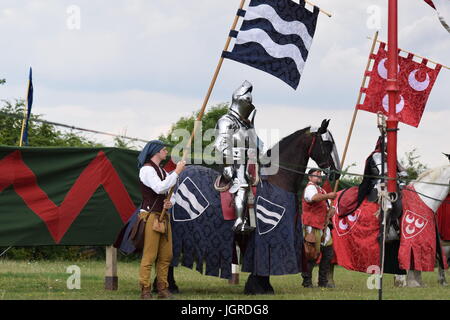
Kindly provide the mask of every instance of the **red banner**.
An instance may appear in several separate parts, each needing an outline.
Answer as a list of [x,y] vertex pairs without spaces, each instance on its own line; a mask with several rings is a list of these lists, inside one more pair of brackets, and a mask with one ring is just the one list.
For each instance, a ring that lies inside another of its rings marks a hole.
[[[438,64],[434,69],[427,66],[429,60],[423,59],[420,63],[413,60],[414,54],[409,54],[406,58],[399,55],[398,75],[399,95],[396,107],[396,114],[398,121],[402,122],[411,126],[418,127],[430,93],[442,66]],[[368,88],[361,88],[361,92],[366,94],[363,102],[357,106],[358,109],[376,113],[381,112],[388,115],[388,95],[386,90],[387,82],[387,51],[385,50],[386,44],[381,41],[377,54],[372,53],[371,58],[375,60],[371,71],[367,71],[366,75],[370,77]]]

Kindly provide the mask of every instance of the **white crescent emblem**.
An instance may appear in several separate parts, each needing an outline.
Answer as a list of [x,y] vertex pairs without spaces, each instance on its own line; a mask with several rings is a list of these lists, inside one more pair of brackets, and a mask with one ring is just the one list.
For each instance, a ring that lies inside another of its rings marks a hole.
[[348,228],[348,224],[347,224],[343,222],[345,221],[341,220],[340,219],[339,224],[340,229],[345,230]]
[[378,72],[378,73],[383,79],[387,79],[387,70],[385,66],[385,61],[388,59],[386,58],[385,58],[381,60],[380,61],[377,68]]
[[414,90],[419,91],[423,91],[427,89],[430,83],[430,78],[427,72],[426,75],[426,79],[422,82],[417,81],[416,76],[417,71],[419,71],[419,69],[412,71],[408,77],[408,80],[409,84]]
[[410,235],[414,233],[415,231],[415,230],[414,226],[411,230],[409,224],[406,228],[406,232]]
[[350,220],[352,222],[356,221],[357,217],[355,214],[351,214],[353,215],[348,215],[348,220]]
[[413,223],[415,219],[414,217],[410,218],[410,215],[407,215],[405,218],[406,222],[409,223]]
[[425,223],[424,222],[420,223],[419,224],[419,220],[416,220],[415,225],[416,227],[420,229],[421,228],[423,227]]
[[[396,106],[396,113],[398,113],[402,111],[404,107],[405,103],[405,102],[404,98],[400,95],[400,101]],[[384,108],[386,112],[389,112],[389,99],[388,95],[385,95],[382,102]]]
[[[387,80],[388,76],[388,72],[385,66],[385,61],[386,63],[387,58],[383,58],[385,59],[380,60],[379,64],[378,62],[377,70],[380,77],[386,80]],[[398,64],[398,71],[400,71],[400,67]]]

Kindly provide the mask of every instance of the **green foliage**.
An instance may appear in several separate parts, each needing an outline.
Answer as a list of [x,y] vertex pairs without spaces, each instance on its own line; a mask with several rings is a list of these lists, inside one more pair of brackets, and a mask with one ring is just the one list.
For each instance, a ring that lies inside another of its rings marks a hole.
[[350,187],[359,185],[362,181],[362,177],[360,176],[353,175],[349,174],[348,175],[346,174],[351,172],[351,168],[356,166],[356,163],[351,163],[353,164],[349,165],[342,170],[343,172],[339,181],[339,189],[350,188]]
[[127,149],[136,150],[137,148],[132,141],[133,140],[123,138],[123,137],[116,136],[114,139],[114,147],[118,148]]
[[[32,114],[29,123],[28,136],[29,146],[40,147],[46,146],[65,147],[101,147],[102,145],[88,139],[72,131],[66,132],[62,132],[56,129],[54,125],[46,123],[37,122],[32,120],[41,120],[41,115]],[[13,104],[8,101],[3,101],[4,105],[0,109],[0,144],[11,146],[18,146],[19,144],[22,126],[25,104],[23,100],[18,100]]]
[[400,164],[405,168],[408,175],[408,180],[415,180],[422,173],[428,169],[427,165],[423,164],[419,161],[420,155],[416,154],[417,150],[416,148],[412,148],[414,149],[408,152],[405,152],[405,157],[401,159]]
[[[176,130],[181,129],[186,130],[189,134],[193,132],[195,121],[198,117],[200,110],[187,117],[183,117],[178,120],[175,124],[173,124],[169,132],[165,135],[161,134],[158,139],[171,146],[168,148],[170,152],[174,146],[181,142],[181,137],[177,138],[174,134]],[[222,103],[212,107],[206,112],[204,114],[202,120],[202,133],[209,129],[214,129],[219,118],[226,114],[228,110],[229,105],[226,103]],[[213,142],[202,139],[202,150]],[[193,148],[191,148],[191,154],[192,160],[199,156],[194,154]],[[182,142],[187,144],[187,141]]]

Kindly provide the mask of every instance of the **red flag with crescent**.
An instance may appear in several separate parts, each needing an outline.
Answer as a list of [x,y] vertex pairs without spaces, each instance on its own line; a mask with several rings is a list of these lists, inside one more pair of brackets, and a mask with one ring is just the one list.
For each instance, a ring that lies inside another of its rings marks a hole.
[[[410,53],[407,57],[399,56],[398,75],[399,94],[396,106],[396,114],[397,120],[411,126],[418,127],[430,93],[442,66],[437,63],[434,68],[428,66],[428,60],[423,58],[421,62],[413,61],[414,55]],[[387,58],[386,43],[381,42],[377,54],[372,53],[370,58],[374,60],[373,69],[366,71],[366,75],[371,78],[367,88],[362,87],[361,91],[365,96],[363,102],[357,106],[358,109],[376,113],[381,112],[387,115],[389,110],[388,95],[386,90],[387,82]]]

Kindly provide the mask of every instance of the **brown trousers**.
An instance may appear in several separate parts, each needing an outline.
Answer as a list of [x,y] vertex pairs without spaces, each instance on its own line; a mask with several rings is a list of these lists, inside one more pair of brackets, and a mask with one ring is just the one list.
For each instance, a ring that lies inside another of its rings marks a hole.
[[[140,278],[140,284],[145,287],[151,287],[151,270],[156,260],[156,274],[158,283],[164,284],[164,288],[168,288],[168,283],[167,279],[169,267],[172,259],[172,236],[170,222],[168,218],[167,229],[166,234],[162,234],[157,232],[152,229],[154,219],[159,218],[159,213],[150,213],[146,224],[145,233],[144,245],[142,258],[140,266],[140,270],[139,274]],[[144,215],[149,213],[140,213]]]

